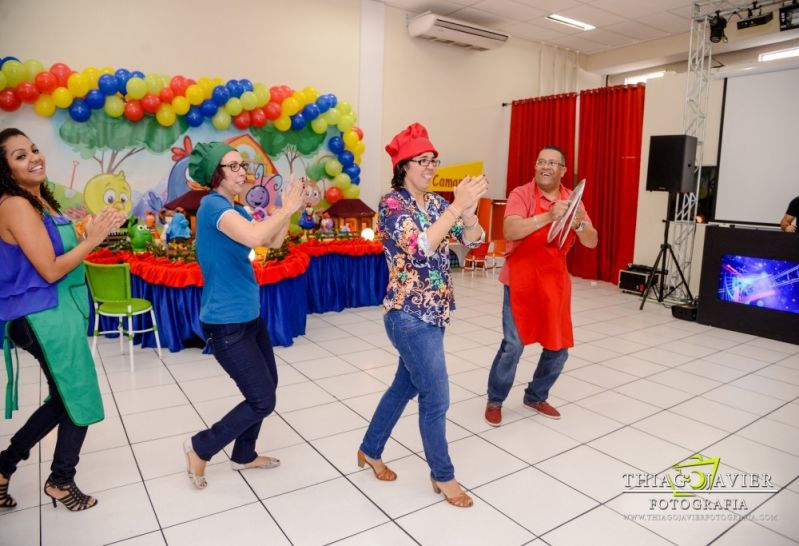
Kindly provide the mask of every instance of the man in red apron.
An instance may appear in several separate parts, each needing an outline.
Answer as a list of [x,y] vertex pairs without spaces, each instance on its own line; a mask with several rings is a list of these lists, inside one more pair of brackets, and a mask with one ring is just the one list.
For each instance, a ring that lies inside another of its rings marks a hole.
[[598,235],[581,203],[571,226],[566,227],[570,232],[563,246],[559,246],[560,237],[555,237],[551,243],[546,243],[550,225],[566,213],[570,191],[560,184],[566,171],[565,156],[558,147],[548,146],[540,151],[536,163],[534,180],[513,190],[508,198],[503,227],[504,236],[508,243],[506,261],[498,279],[504,284],[503,321],[503,340],[491,367],[487,391],[489,397],[484,417],[491,426],[499,426],[502,421],[501,407],[513,384],[517,367],[526,344],[541,343],[543,350],[532,379],[525,391],[523,403],[529,408],[548,418],[559,419],[561,414],[546,401],[550,390],[559,376],[568,356],[567,348],[574,346],[571,316],[571,282],[566,265],[566,254],[576,240],[588,248],[597,247]]

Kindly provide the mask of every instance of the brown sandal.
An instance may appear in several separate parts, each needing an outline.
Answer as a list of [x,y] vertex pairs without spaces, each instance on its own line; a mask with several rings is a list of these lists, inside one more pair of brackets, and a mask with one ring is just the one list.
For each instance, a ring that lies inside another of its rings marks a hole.
[[374,466],[366,458],[366,457],[362,451],[358,450],[357,455],[357,463],[360,468],[362,468],[366,465],[369,465],[372,469],[377,479],[383,481],[393,481],[397,479],[397,474],[388,467],[384,465],[384,469],[378,473]]
[[471,496],[464,492],[454,497],[449,497],[441,490],[436,481],[431,478],[431,482],[433,489],[436,494],[441,494],[443,493],[448,503],[454,506],[463,508],[472,507],[473,505],[473,500]]

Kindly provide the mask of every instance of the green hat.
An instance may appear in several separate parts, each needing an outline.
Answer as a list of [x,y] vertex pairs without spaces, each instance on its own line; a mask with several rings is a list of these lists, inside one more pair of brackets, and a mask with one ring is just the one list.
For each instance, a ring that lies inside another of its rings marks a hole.
[[191,178],[202,186],[209,186],[214,172],[224,156],[229,152],[236,149],[224,142],[211,142],[209,143],[199,143],[195,146],[190,155],[189,162],[188,171]]

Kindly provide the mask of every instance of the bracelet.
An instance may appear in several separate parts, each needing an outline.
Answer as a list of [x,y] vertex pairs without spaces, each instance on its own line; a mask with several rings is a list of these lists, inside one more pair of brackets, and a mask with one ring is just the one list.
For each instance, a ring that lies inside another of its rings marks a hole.
[[474,227],[479,223],[479,220],[476,215],[473,223],[469,225],[466,225],[464,222],[464,226],[466,229],[470,229]]

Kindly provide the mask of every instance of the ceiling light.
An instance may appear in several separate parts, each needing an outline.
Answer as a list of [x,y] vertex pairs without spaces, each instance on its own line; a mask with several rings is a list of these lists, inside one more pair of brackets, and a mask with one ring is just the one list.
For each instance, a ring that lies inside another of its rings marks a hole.
[[645,83],[649,79],[659,78],[665,76],[665,71],[657,71],[659,72],[654,72],[637,76],[630,77],[625,79],[625,85],[632,85],[640,83]]
[[799,56],[799,47],[792,48],[781,50],[764,53],[761,53],[758,57],[759,62],[767,62],[782,59]]
[[713,43],[718,43],[722,41],[726,42],[727,38],[724,31],[728,22],[724,17],[720,15],[720,11],[716,11],[715,15],[711,17],[709,22],[710,28],[710,41]]
[[596,28],[595,26],[573,19],[556,14],[552,14],[548,16],[547,15],[546,19],[562,24],[585,31],[592,30]]

